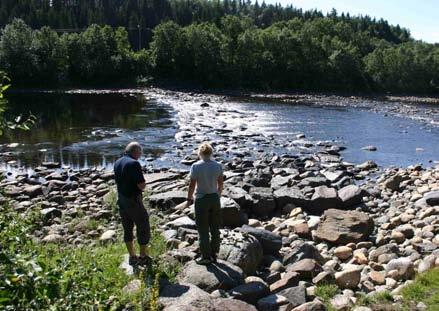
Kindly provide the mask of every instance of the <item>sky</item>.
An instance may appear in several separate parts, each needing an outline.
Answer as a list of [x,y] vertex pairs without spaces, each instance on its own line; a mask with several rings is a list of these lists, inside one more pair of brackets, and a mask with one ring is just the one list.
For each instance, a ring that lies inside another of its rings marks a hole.
[[325,13],[335,8],[339,14],[348,12],[352,15],[368,15],[372,17],[381,18],[388,20],[390,24],[398,24],[402,27],[408,28],[415,39],[421,40],[432,43],[439,43],[439,0],[364,0],[360,1],[356,0],[265,0],[266,3],[279,3],[285,6],[291,4],[295,7],[301,8],[305,10],[316,9],[323,11]]

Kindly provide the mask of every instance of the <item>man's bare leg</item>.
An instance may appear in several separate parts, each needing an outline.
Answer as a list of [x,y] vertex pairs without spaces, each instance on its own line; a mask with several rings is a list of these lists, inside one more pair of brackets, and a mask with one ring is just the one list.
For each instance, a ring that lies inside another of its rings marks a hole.
[[139,245],[140,247],[140,257],[144,257],[148,256],[148,250],[147,245]]
[[129,242],[126,242],[126,246],[130,257],[135,257],[136,255],[136,254],[133,241]]

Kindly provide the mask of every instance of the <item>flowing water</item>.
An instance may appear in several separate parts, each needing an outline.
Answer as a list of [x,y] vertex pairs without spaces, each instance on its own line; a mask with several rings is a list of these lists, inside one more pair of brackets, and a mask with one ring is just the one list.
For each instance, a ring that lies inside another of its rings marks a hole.
[[[137,140],[144,146],[145,157],[142,162],[151,162],[157,166],[178,165],[180,158],[176,159],[176,154],[181,154],[184,148],[179,145],[194,124],[211,130],[195,134],[198,138],[215,139],[214,134],[220,132],[223,138],[229,135],[260,136],[276,140],[280,146],[286,146],[284,152],[293,152],[289,146],[292,141],[298,141],[297,135],[303,133],[306,137],[299,140],[314,145],[321,141],[328,141],[347,148],[341,154],[346,161],[357,163],[372,159],[382,166],[405,166],[418,163],[429,165],[439,158],[439,127],[416,120],[414,116],[395,115],[364,108],[290,104],[231,99],[224,102],[211,104],[216,112],[201,107],[199,101],[192,101],[190,97],[166,96],[151,96],[147,92],[127,92],[109,93],[68,93],[8,94],[9,114],[14,115],[32,112],[38,120],[34,128],[26,132],[18,131],[0,138],[0,168],[8,171],[18,167],[27,168],[38,166],[41,162],[54,161],[76,169],[87,167],[110,167],[128,141]],[[373,152],[362,150],[363,146],[376,145],[377,151]],[[255,149],[271,149],[270,145],[262,144]],[[249,144],[258,145],[258,140],[249,138]],[[193,146],[186,146],[186,150],[191,150]]]

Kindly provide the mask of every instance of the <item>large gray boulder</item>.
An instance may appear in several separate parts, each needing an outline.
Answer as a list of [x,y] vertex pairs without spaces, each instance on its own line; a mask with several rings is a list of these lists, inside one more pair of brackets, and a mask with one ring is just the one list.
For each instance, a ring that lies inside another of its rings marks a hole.
[[329,209],[324,214],[314,235],[315,240],[320,241],[324,241],[336,245],[345,245],[349,243],[357,243],[366,240],[372,232],[374,228],[374,222],[367,214],[355,211],[348,211],[333,209]]
[[333,208],[341,207],[341,201],[335,188],[330,188],[326,186],[320,186],[316,188],[315,187],[315,191],[312,197],[310,202],[305,206],[310,213],[315,214],[320,214],[326,210]]
[[300,206],[305,202],[305,199],[300,189],[294,188],[283,187],[277,190],[273,193],[276,203],[277,208],[282,208],[288,204],[292,204]]
[[149,197],[149,200],[151,207],[160,209],[165,211],[182,203],[186,200],[187,196],[187,192],[183,191],[170,191],[166,192],[153,194]]
[[188,262],[181,270],[177,277],[178,281],[182,283],[187,283],[195,285],[205,291],[211,292],[217,289],[229,290],[243,283],[244,281],[244,275],[242,270],[238,267],[228,262],[219,259],[217,263],[206,265],[200,265],[193,261]]
[[300,261],[304,259],[313,259],[320,264],[324,264],[325,261],[320,252],[313,244],[304,242],[300,240],[293,242],[292,249],[284,256],[283,261],[284,265],[288,265]]
[[232,289],[229,293],[233,298],[245,301],[246,303],[256,304],[258,300],[268,295],[270,291],[268,286],[262,279],[258,280],[260,278],[254,277],[249,277],[250,281],[249,281],[244,284],[238,286]]
[[258,240],[253,236],[239,231],[221,230],[221,244],[218,258],[225,260],[239,267],[248,275],[254,274],[262,259],[263,255],[263,250]]
[[338,191],[339,198],[341,199],[343,207],[348,208],[354,205],[360,204],[364,195],[364,191],[359,187],[355,185],[349,185],[345,187],[344,187]]
[[251,205],[251,210],[254,215],[261,217],[265,217],[269,215],[276,207],[274,197],[271,188],[258,187],[254,187],[250,189],[250,194],[253,198],[253,202]]
[[240,230],[255,237],[258,240],[262,247],[264,254],[277,254],[282,246],[282,240],[281,236],[277,234],[264,229],[254,228],[247,225],[243,225]]
[[244,212],[240,208],[239,204],[230,198],[222,197],[221,200],[221,210],[222,222],[223,226],[234,228],[248,223],[248,218]]

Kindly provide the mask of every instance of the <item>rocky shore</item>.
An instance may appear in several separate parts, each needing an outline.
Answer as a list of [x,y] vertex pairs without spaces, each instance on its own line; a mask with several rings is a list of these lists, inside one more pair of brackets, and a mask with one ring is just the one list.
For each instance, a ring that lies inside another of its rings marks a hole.
[[[304,135],[278,140],[257,133],[248,117],[220,106],[220,101],[205,96],[191,104],[203,107],[202,114],[182,106],[186,112],[180,116],[173,155],[182,164],[177,168],[145,168],[150,212],[161,219],[159,227],[170,249],[162,259],[183,265],[175,284],[163,284],[159,299],[165,310],[314,310],[327,310],[315,291],[321,285],[334,284],[341,290],[329,303],[337,310],[371,310],[365,307],[354,307],[360,296],[390,292],[394,299],[394,306],[397,311],[401,289],[411,282],[417,272],[422,272],[439,265],[438,213],[439,209],[439,168],[425,168],[414,166],[403,169],[390,168],[382,170],[372,161],[358,164],[344,162],[340,154],[342,147],[328,142],[308,142]],[[9,200],[14,207],[23,213],[38,210],[44,220],[42,227],[32,234],[41,243],[91,244],[115,240],[120,231],[115,205],[113,172],[96,169],[73,170],[61,167],[59,163],[43,163],[30,174],[25,173],[7,177],[0,184],[4,196],[0,200]],[[203,140],[211,140],[225,169],[225,189],[221,200],[223,221],[222,240],[218,264],[206,266],[194,264],[198,249],[193,207],[185,208],[188,168],[197,159],[193,148]],[[225,122],[220,118],[226,113],[233,116],[235,123]],[[290,152],[277,153],[276,146],[290,147]],[[423,310],[424,306],[414,302],[414,309]],[[209,113],[216,118],[203,119]]]

